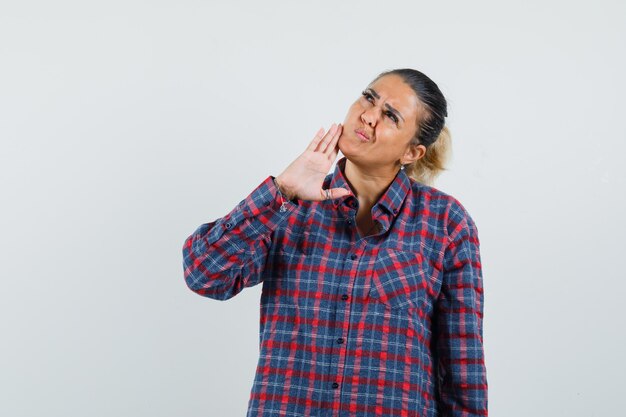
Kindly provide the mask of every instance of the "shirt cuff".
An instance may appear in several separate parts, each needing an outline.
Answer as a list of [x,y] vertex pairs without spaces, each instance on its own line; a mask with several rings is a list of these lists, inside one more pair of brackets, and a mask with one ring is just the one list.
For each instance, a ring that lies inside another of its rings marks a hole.
[[289,200],[282,195],[275,182],[274,177],[270,175],[260,184],[243,200],[239,204],[236,211],[242,216],[242,220],[246,220],[250,222],[251,233],[247,236],[251,238],[257,234],[259,235],[268,233],[276,229],[299,207],[299,203],[297,199]]

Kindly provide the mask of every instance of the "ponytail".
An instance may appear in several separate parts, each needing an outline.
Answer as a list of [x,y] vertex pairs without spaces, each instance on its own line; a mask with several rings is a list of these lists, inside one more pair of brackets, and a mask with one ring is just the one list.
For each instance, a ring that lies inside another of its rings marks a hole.
[[434,184],[434,180],[444,171],[447,170],[446,165],[451,155],[451,136],[447,126],[443,127],[436,139],[433,143],[426,147],[426,151],[425,155],[413,163],[405,165],[405,171],[408,176],[421,183],[431,186]]

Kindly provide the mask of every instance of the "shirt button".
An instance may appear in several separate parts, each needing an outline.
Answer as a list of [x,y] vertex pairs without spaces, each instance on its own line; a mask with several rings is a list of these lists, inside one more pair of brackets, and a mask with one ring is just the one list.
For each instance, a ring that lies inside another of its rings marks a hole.
[[348,298],[349,298],[347,294],[343,294],[341,298],[343,300],[348,300]]
[[232,225],[230,222],[227,222],[225,225],[226,228],[229,229],[233,226]]
[[356,253],[355,255],[354,253],[350,255],[350,258],[353,260],[355,260],[357,256],[356,257]]
[[339,384],[335,382],[335,383],[332,384],[332,388],[335,389],[339,387]]
[[347,222],[348,225],[352,225],[352,220],[350,219],[348,219]]
[[344,338],[338,338],[337,341],[338,344],[342,344],[344,342]]
[[264,204],[267,206],[269,206],[271,203],[271,201],[268,201]]

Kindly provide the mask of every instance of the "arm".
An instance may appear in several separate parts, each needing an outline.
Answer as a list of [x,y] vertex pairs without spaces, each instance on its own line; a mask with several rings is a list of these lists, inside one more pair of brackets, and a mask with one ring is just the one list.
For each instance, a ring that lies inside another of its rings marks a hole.
[[202,224],[186,239],[182,248],[184,275],[187,286],[193,291],[203,296],[220,300],[225,300],[233,297],[246,287],[254,286],[262,281],[262,272],[271,244],[271,235],[290,215],[297,205],[283,198],[272,176],[268,176],[258,187],[225,216],[209,223]]
[[449,242],[444,254],[442,287],[436,306],[436,345],[438,361],[440,411],[442,416],[452,417],[488,416],[487,385],[486,371],[484,360],[482,321],[483,317],[483,296],[482,273],[477,229],[471,217],[461,206],[451,210],[449,228]]
[[[319,201],[324,200],[327,193],[321,187],[328,170],[337,156],[339,150],[337,144],[342,130],[341,126],[334,124],[325,135],[324,129],[320,129],[304,152],[276,178],[269,176],[247,197],[238,206],[225,216],[212,222],[201,225],[195,232],[186,239],[183,248],[184,277],[189,288],[199,294],[208,297],[221,300],[229,299],[239,293],[243,288],[253,286],[262,281],[263,270],[271,245],[271,235],[290,215],[297,203],[286,199],[295,199]],[[333,199],[349,194],[349,189],[336,188],[327,191]],[[288,196],[283,198],[283,192]]]

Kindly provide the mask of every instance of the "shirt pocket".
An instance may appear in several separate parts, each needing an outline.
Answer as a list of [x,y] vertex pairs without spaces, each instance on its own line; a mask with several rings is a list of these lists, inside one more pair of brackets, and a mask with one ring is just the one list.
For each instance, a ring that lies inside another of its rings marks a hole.
[[405,309],[419,307],[427,300],[428,288],[427,270],[422,253],[398,250],[391,248],[382,248],[379,252],[371,276],[371,282],[369,292],[369,299],[375,303],[381,303],[392,309]]

